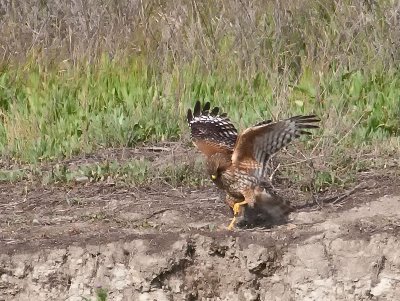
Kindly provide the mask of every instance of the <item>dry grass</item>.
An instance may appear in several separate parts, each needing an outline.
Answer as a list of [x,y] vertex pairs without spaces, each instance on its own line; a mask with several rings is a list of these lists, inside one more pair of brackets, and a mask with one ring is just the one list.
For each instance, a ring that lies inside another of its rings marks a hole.
[[309,157],[315,157],[312,168],[316,169],[318,185],[347,182],[343,178],[355,171],[384,165],[386,159],[398,155],[400,119],[400,79],[398,67],[400,56],[400,4],[395,1],[224,1],[196,0],[162,1],[110,1],[80,0],[63,2],[52,0],[7,1],[0,2],[0,146],[4,157],[30,162],[69,157],[82,152],[89,153],[100,147],[130,147],[141,141],[155,141],[188,138],[184,116],[187,109],[197,99],[209,99],[229,113],[233,120],[242,128],[260,119],[286,117],[293,114],[314,112],[321,116],[323,128],[312,142],[306,144],[306,150],[291,152],[292,162],[305,162],[310,169]]
[[41,58],[41,62],[48,63],[68,62],[75,65],[85,60],[96,63],[104,52],[113,57],[144,56],[162,72],[172,72],[172,67],[195,61],[209,71],[225,70],[225,63],[234,61],[242,71],[238,76],[243,77],[263,72],[275,77],[286,73],[288,69],[298,75],[308,66],[320,72],[328,71],[335,65],[349,70],[370,67],[393,67],[400,58],[399,50],[400,34],[398,30],[400,6],[396,1],[308,1],[304,0],[286,1],[198,1],[180,0],[176,2],[155,0],[145,1],[102,1],[94,0],[61,2],[53,0],[30,0],[26,1],[3,1],[0,5],[1,24],[0,52],[3,64],[18,59],[24,61],[29,53]]

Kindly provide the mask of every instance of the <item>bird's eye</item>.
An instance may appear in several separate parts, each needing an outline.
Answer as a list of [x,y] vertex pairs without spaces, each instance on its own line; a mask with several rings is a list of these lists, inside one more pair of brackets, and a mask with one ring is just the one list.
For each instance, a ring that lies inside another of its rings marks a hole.
[[217,178],[217,176],[213,174],[212,176],[211,174],[211,179],[214,180],[218,179]]

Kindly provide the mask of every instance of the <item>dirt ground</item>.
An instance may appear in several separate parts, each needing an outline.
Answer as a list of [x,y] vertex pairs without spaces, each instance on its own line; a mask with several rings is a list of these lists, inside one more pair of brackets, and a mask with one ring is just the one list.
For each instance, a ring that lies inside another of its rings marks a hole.
[[[0,300],[81,300],[85,298],[95,300],[96,291],[101,287],[108,292],[108,300],[394,300],[400,293],[400,180],[395,170],[378,173],[362,173],[357,180],[358,187],[336,204],[297,203],[297,209],[286,224],[267,229],[261,228],[226,230],[231,214],[220,198],[220,193],[212,186],[197,189],[183,188],[177,189],[167,185],[140,188],[104,183],[75,183],[67,185],[41,185],[30,182],[6,183],[0,184]],[[102,160],[100,155],[70,162],[74,164]],[[134,151],[127,155],[139,153]]]

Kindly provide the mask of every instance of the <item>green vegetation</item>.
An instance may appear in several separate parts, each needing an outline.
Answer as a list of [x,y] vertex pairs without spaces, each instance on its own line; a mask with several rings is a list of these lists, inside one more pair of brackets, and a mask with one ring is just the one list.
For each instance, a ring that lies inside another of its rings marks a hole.
[[[273,3],[261,1],[197,1],[181,0],[176,3],[165,1],[106,1],[101,5],[92,0],[81,6],[76,3],[60,4],[56,1],[21,1],[0,6],[0,120],[0,148],[4,159],[33,164],[73,157],[77,154],[93,152],[100,147],[133,147],[139,142],[188,139],[185,115],[196,99],[209,100],[222,107],[241,128],[263,118],[281,118],[296,114],[314,112],[322,118],[322,127],[314,140],[307,142],[307,156],[314,157],[318,188],[333,184],[343,184],[355,171],[382,165],[375,160],[370,162],[370,157],[387,158],[398,153],[400,145],[400,71],[397,66],[400,56],[400,42],[396,20],[398,8],[396,1],[278,1]],[[149,176],[158,177],[142,164],[128,166],[106,163],[82,169],[81,173],[99,180],[108,175],[124,174],[138,183]],[[183,167],[158,170],[166,178],[167,171],[177,176],[170,177],[175,185],[183,182],[178,179],[191,173]],[[2,172],[1,178],[12,181],[27,176],[14,170]],[[72,173],[67,170],[41,178],[69,180]],[[36,8],[35,17],[30,12],[31,6]]]
[[24,166],[24,168],[7,170],[8,169],[0,170],[0,181],[15,182],[23,180],[34,181],[38,181],[45,185],[50,184],[66,183],[107,182],[111,184],[145,185],[165,183],[173,186],[173,187],[185,185],[202,185],[205,177],[199,176],[203,173],[202,162],[190,161],[185,161],[175,164],[172,162],[167,162],[161,166],[155,167],[150,161],[133,159],[123,162],[115,160],[99,162],[76,166],[74,165],[70,166],[64,163],[41,167],[36,165]]
[[[96,291],[96,301],[106,301],[107,299],[108,294],[106,289],[102,288],[98,288]],[[82,297],[82,300],[86,301],[90,301],[92,299],[85,298],[87,297]]]

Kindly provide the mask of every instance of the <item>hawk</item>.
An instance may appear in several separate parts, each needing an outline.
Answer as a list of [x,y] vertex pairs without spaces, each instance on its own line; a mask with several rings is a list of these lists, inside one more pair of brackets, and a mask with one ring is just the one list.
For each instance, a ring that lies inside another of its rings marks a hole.
[[304,135],[310,135],[309,129],[319,128],[317,124],[320,120],[316,115],[296,116],[275,122],[271,120],[264,120],[242,131],[239,135],[235,127],[225,113],[221,113],[219,108],[215,107],[211,110],[210,103],[206,102],[202,110],[200,101],[197,101],[193,111],[188,108],[187,119],[191,132],[191,137],[194,144],[206,157],[206,169],[211,179],[217,187],[226,192],[225,202],[233,209],[233,218],[228,228],[232,229],[241,210],[241,207],[247,205],[251,207],[257,206],[274,208],[282,213],[289,211],[290,204],[277,197],[264,177],[268,161],[271,156],[287,145],[294,139]]

